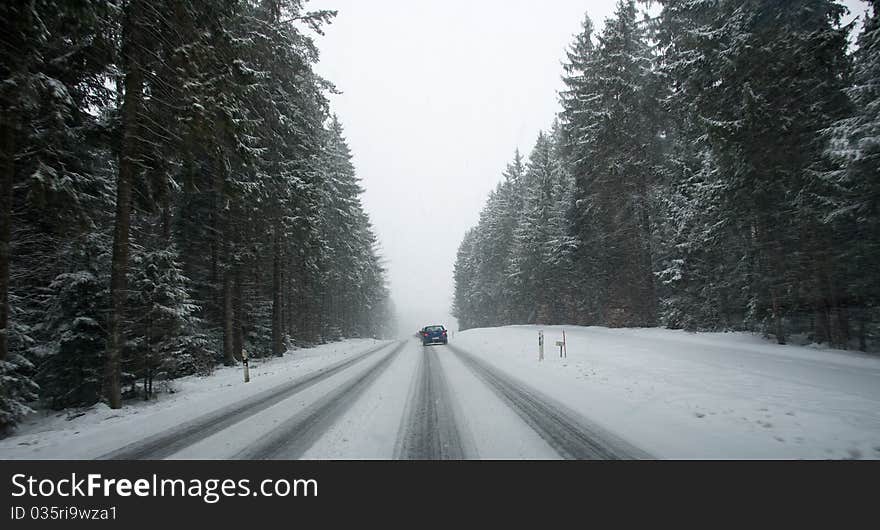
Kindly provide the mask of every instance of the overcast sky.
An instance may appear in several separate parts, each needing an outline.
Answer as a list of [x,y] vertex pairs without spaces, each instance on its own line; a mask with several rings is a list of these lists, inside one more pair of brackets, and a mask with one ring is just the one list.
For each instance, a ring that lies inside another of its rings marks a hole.
[[[457,324],[450,314],[453,288],[453,266],[458,246],[466,230],[475,225],[488,194],[501,179],[500,175],[518,147],[525,156],[531,149],[539,130],[549,128],[558,109],[557,91],[561,88],[562,59],[587,12],[600,32],[605,18],[613,15],[615,0],[314,0],[306,4],[309,10],[334,9],[340,12],[323,37],[316,38],[322,54],[317,70],[344,93],[331,98],[333,108],[344,125],[358,173],[366,190],[363,200],[377,232],[388,267],[393,298],[399,314],[402,334],[411,334],[425,325],[439,323],[456,330]],[[860,15],[865,9],[862,0],[846,0],[846,4]]]

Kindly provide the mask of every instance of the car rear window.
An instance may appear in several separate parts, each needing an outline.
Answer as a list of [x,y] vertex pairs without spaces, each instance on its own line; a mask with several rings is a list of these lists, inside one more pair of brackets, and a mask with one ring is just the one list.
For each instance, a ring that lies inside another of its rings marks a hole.
[[443,326],[429,326],[425,328],[425,331],[429,332],[442,331],[444,330]]

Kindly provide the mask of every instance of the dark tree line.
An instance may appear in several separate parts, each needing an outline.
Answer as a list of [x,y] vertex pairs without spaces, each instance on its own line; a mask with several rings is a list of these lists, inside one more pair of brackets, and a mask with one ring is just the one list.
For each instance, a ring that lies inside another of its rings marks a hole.
[[151,397],[154,380],[207,372],[218,363],[234,365],[246,349],[250,356],[282,355],[290,347],[354,336],[386,336],[393,318],[378,244],[359,197],[362,193],[340,123],[330,112],[325,94],[334,88],[312,70],[319,55],[313,37],[336,13],[306,11],[303,0],[87,0],[76,2],[29,1],[0,4],[2,24],[0,82],[0,431],[12,427],[35,399],[57,408],[94,404],[103,399],[116,409],[125,397]]
[[772,2],[760,0],[660,0],[658,17],[639,16],[635,0],[622,0],[599,36],[588,17],[566,55],[560,117],[550,134],[541,134],[526,164],[518,154],[485,206],[478,225],[465,236],[456,261],[454,311],[463,328],[524,323],[599,325],[621,327],[662,325],[693,330],[745,330],[761,332],[783,344],[793,336],[838,347],[867,349],[878,334],[880,294],[880,114],[880,3],[875,1],[852,52],[847,51],[852,24],[842,25],[845,7],[831,0]]

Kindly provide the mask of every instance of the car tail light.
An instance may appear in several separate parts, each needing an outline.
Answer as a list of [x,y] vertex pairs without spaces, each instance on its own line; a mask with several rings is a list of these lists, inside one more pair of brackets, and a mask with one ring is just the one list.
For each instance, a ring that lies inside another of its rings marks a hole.
[[424,332],[423,334],[425,337],[429,336],[429,333],[428,332]]
[[442,333],[444,336],[447,335],[447,331],[444,330]]

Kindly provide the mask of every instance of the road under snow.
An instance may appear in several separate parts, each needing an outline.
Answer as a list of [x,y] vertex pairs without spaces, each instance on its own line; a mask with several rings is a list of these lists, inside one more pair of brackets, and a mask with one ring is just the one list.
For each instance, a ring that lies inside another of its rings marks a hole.
[[[116,412],[101,405],[79,413],[34,414],[16,435],[0,441],[0,458],[243,459],[594,459],[880,458],[880,360],[879,356],[772,344],[748,334],[698,334],[656,329],[626,330],[566,327],[567,357],[560,357],[553,344],[562,337],[562,327],[512,326],[456,333],[448,346],[423,347],[416,338],[394,341],[355,340],[293,352],[283,358],[254,362],[251,383],[243,384],[239,369],[225,368],[208,377],[192,377],[172,383],[173,394],[163,394],[158,403],[128,406]],[[538,360],[537,331],[545,333],[545,359]]]

